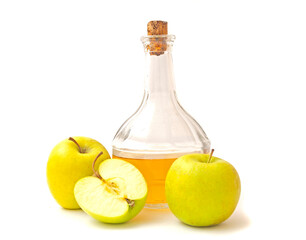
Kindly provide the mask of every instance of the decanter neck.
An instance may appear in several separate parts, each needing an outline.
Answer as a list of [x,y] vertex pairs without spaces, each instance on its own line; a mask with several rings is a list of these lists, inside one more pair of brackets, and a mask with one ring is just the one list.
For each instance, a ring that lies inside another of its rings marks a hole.
[[173,72],[173,64],[171,51],[168,51],[158,56],[150,53],[151,52],[146,52],[146,58],[145,81],[145,92],[151,95],[158,96],[158,95],[162,96],[169,95],[175,95],[175,84]]

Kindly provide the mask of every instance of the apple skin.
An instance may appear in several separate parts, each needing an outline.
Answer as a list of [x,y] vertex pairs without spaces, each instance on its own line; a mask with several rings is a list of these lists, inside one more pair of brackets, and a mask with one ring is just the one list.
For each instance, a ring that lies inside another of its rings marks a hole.
[[[112,217],[102,216],[93,212],[86,206],[81,203],[80,204],[82,210],[95,219],[101,222],[106,223],[119,224],[124,223],[130,220],[136,216],[143,208],[145,204],[147,196],[147,193],[143,198],[135,200],[134,199],[134,203],[133,207],[127,207],[126,211],[121,215],[120,216]],[[88,178],[96,178],[96,180],[101,182],[99,184],[103,185],[102,184],[101,180],[95,177],[86,177],[84,178],[79,180],[75,186],[75,194],[78,200],[78,190],[83,183],[84,181],[85,183]],[[96,197],[93,194],[92,197]]]
[[127,222],[136,216],[143,208],[145,204],[146,200],[146,195],[143,199],[135,200],[134,199],[135,203],[134,207],[129,209],[123,216],[115,217],[106,217],[98,215],[89,211],[88,212],[86,208],[82,208],[84,212],[85,212],[92,217],[97,220],[101,222],[106,223],[119,224]]
[[170,209],[177,218],[186,224],[193,226],[209,226],[218,224],[229,218],[235,209],[239,200],[241,189],[241,185],[239,175],[233,166],[224,160],[213,156],[208,164],[209,154],[188,154],[177,159],[170,168],[167,175],[165,184],[166,198]]
[[102,151],[103,153],[96,162],[95,169],[97,169],[100,163],[104,160],[110,158],[109,153],[101,143],[93,139],[85,137],[73,137],[83,150],[85,150],[85,153],[80,153],[78,146],[73,142],[67,139],[64,140],[56,145],[51,152],[47,165],[47,182],[52,195],[59,205],[66,209],[78,209],[80,208],[74,197],[74,185],[81,178],[93,175],[92,164],[96,156]]

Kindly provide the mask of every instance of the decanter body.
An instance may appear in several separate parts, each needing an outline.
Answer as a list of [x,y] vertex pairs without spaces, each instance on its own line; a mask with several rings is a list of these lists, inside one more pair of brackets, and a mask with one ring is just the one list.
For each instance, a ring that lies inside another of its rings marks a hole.
[[182,108],[177,99],[173,74],[172,47],[175,36],[164,34],[162,35],[154,35],[142,37],[142,41],[145,49],[146,66],[145,77],[145,87],[143,99],[139,108],[130,118],[125,121],[116,134],[113,141],[113,157],[125,160],[135,165],[143,174],[147,182],[149,191],[146,206],[150,208],[167,208],[164,185],[167,172],[173,162],[179,157],[186,154],[195,153],[209,153],[210,149],[210,142],[206,135],[198,123]]

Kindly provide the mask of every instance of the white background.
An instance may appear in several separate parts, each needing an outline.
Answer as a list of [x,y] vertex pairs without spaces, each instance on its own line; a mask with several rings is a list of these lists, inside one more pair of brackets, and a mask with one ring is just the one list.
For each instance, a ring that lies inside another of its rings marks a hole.
[[[0,72],[1,140],[0,195],[1,239],[113,239],[248,239],[276,239],[281,236],[305,240],[305,188],[306,178],[305,135],[306,27],[306,1],[285,1],[277,0],[237,1],[157,1],[81,1],[55,0],[51,1],[31,0],[26,1],[0,0]],[[122,225],[109,225],[96,222],[81,211],[69,211],[61,209],[53,199],[47,187],[45,171],[49,153],[58,142],[71,136],[88,136],[100,141],[111,153],[111,141],[120,125],[136,110],[141,101],[143,92],[143,49],[139,38],[146,33],[146,22],[157,19],[166,20],[169,24],[169,33],[176,35],[177,39],[174,45],[174,66],[178,97],[182,105],[201,125],[211,140],[216,155],[232,163],[240,174],[242,185],[242,196],[235,212],[225,223],[209,228],[194,228],[182,224],[168,211],[143,210],[134,220]]]

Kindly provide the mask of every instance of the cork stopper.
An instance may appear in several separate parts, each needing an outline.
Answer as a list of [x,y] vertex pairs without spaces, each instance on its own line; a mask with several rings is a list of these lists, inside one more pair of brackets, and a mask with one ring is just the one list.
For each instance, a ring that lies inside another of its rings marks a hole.
[[168,33],[168,26],[166,21],[149,21],[147,25],[147,33],[150,37],[151,36],[153,35],[157,37],[150,39],[150,43],[148,44],[147,49],[150,53],[150,55],[154,55],[158,56],[164,53],[167,49],[167,43],[166,38],[160,37],[157,36],[159,35],[167,35]]
[[150,35],[167,35],[168,33],[168,26],[166,21],[149,21],[147,25],[147,34]]

